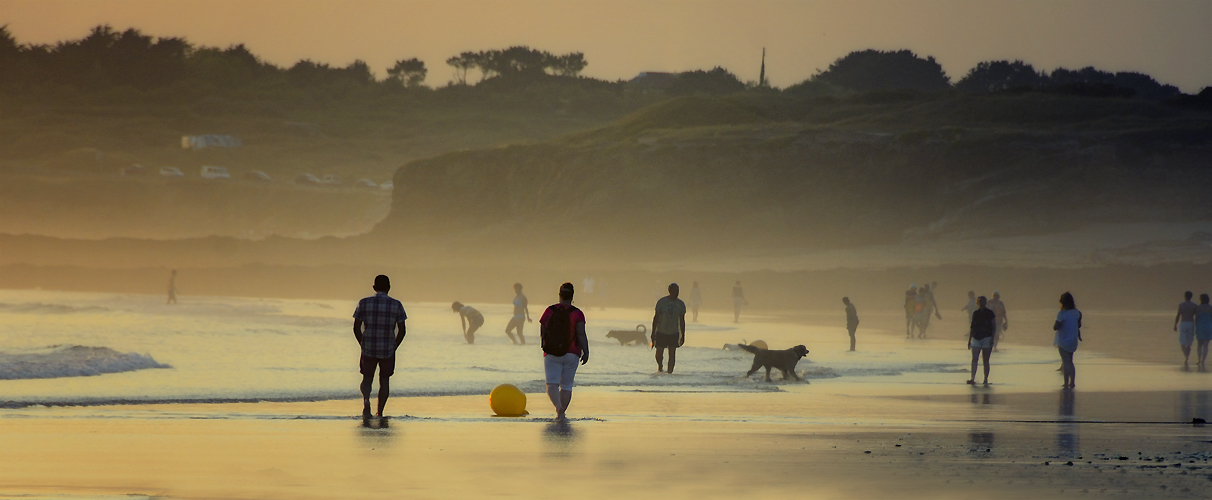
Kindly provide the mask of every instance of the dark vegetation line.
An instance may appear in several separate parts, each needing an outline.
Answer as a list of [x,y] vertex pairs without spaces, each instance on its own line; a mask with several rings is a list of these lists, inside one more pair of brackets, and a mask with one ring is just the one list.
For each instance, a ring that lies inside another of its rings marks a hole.
[[1212,107],[1212,87],[1206,88],[1197,97],[1184,95],[1176,87],[1160,83],[1147,74],[1132,72],[1111,73],[1091,67],[1074,70],[1060,67],[1047,74],[1022,61],[984,61],[953,83],[933,57],[921,58],[909,50],[889,51],[867,50],[851,52],[805,81],[780,90],[761,82],[744,82],[722,67],[676,73],[645,73],[629,82],[600,80],[579,75],[588,64],[582,53],[555,54],[522,46],[457,54],[444,61],[455,72],[452,81],[435,88],[425,84],[430,69],[417,58],[399,59],[380,80],[361,59],[341,68],[304,59],[285,69],[266,62],[239,44],[224,48],[197,46],[180,37],[152,37],[132,28],[120,32],[107,25],[97,26],[84,38],[40,45],[18,43],[5,26],[0,26],[0,91],[22,96],[105,90],[127,87],[141,91],[168,89],[177,95],[198,97],[243,91],[262,95],[292,89],[313,93],[346,94],[356,90],[389,93],[466,93],[468,88],[490,92],[530,87],[542,82],[621,93],[628,90],[672,96],[698,94],[716,95],[743,92],[779,92],[806,96],[843,95],[856,92],[902,90],[929,92],[959,91],[967,93],[1042,92],[1091,97],[1161,100],[1185,107]]

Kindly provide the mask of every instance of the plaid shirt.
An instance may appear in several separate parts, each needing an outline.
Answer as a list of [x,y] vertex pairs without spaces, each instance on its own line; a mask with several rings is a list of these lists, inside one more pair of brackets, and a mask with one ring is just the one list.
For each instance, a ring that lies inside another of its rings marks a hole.
[[373,296],[361,299],[353,315],[354,319],[360,320],[366,325],[362,337],[362,354],[369,357],[382,358],[389,358],[395,356],[395,324],[404,322],[407,318],[404,308],[398,300],[390,297],[385,293],[380,292]]

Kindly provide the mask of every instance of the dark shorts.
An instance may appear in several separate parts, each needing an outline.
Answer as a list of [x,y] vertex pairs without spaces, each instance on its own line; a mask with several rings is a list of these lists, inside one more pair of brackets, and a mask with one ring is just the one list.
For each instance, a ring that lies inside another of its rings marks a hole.
[[369,375],[373,376],[377,366],[381,377],[391,377],[394,373],[396,357],[382,358],[376,358],[363,355],[360,360],[360,373],[364,375]]
[[679,341],[679,335],[675,334],[670,335],[662,333],[656,333],[651,336],[655,347],[662,348],[677,348]]

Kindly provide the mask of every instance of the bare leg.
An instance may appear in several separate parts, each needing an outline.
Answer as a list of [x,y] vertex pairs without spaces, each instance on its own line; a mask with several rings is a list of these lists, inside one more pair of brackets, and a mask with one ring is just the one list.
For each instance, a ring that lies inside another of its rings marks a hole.
[[667,373],[671,374],[673,373],[676,360],[676,347],[669,347],[669,358],[668,371]]
[[983,384],[988,385],[990,369],[990,358],[992,350],[990,347],[986,349],[981,349],[983,359],[984,367],[984,379]]
[[524,320],[520,320],[516,330],[517,336],[519,340],[519,344],[525,344],[525,341],[523,333],[525,322]]
[[1189,365],[1189,357],[1191,350],[1191,346],[1181,346],[1182,351],[1184,355],[1184,363],[1183,367],[1188,369]]
[[664,365],[663,360],[665,347],[656,347],[656,351],[655,358],[658,365],[658,373],[663,372],[664,370]]
[[740,304],[735,304],[734,307],[734,323],[739,322],[739,316],[741,308]]
[[971,366],[971,376],[967,383],[971,385],[975,383],[975,379],[981,348],[977,347],[971,347],[970,349],[972,353]]
[[389,376],[380,373],[379,381],[380,385],[378,395],[377,416],[382,418],[385,406],[385,405],[390,395],[389,382]]
[[850,351],[855,351],[856,341],[855,335],[856,327],[849,327],[848,329],[850,340]]
[[563,419],[565,409],[562,404],[561,392],[559,388],[559,384],[546,384],[547,394],[555,409],[557,414],[556,419]]
[[371,412],[371,408],[369,400],[374,376],[373,372],[370,374],[363,374],[363,380],[360,385],[361,394],[363,395],[364,405],[363,417],[366,418],[372,416]]
[[559,393],[562,405],[564,409],[564,414],[563,418],[567,419],[566,412],[570,405],[572,398],[572,394],[573,394],[571,390],[566,390],[560,389]]
[[692,311],[693,317],[692,322],[697,322],[699,306],[694,306],[692,307]]
[[1206,360],[1208,355],[1209,347],[1209,340],[1198,340],[1198,365],[1206,368]]

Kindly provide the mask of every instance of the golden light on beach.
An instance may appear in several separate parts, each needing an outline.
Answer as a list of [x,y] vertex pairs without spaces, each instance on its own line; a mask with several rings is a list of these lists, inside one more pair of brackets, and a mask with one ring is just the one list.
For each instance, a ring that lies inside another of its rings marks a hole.
[[1207,2],[875,0],[843,1],[388,1],[0,0],[0,499],[661,498],[1206,498],[1212,476],[1212,393],[1206,359],[1212,336],[1212,213],[1206,198],[1212,187],[1212,5]]

